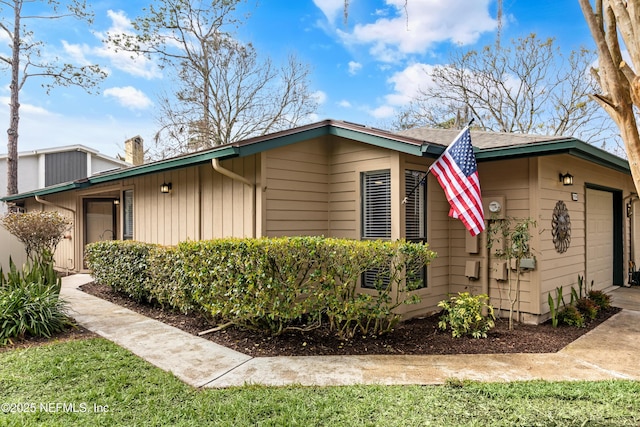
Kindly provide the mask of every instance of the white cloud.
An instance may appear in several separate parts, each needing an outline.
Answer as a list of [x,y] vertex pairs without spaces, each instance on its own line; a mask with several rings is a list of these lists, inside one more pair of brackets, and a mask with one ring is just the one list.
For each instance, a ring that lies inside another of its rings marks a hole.
[[377,119],[385,119],[393,117],[395,114],[395,110],[392,106],[384,105],[369,111],[370,115]]
[[84,44],[69,44],[66,40],[62,40],[63,49],[66,54],[71,57],[73,61],[77,64],[82,65],[88,65],[92,62],[88,60],[86,56],[87,53],[91,54],[91,49],[88,45]]
[[433,84],[428,74],[432,71],[434,66],[421,63],[415,63],[408,66],[403,70],[395,73],[386,81],[393,86],[393,91],[382,98],[381,105],[374,109],[368,109],[368,113],[376,119],[387,119],[392,117],[396,114],[397,110],[406,106],[423,90]]
[[336,20],[339,15],[344,11],[344,0],[313,0],[314,4],[321,10],[329,22],[329,23],[333,24]]
[[382,62],[395,62],[409,54],[423,54],[434,44],[447,41],[463,45],[475,43],[483,32],[496,30],[496,21],[489,15],[489,6],[493,4],[491,0],[412,0],[407,3],[403,0],[385,0],[390,10],[390,17],[377,18],[375,22],[356,25],[351,33],[337,30],[345,43],[353,45],[368,45],[370,54]]
[[141,91],[131,86],[124,87],[114,87],[104,90],[104,96],[116,98],[119,104],[127,108],[134,110],[143,110],[148,108],[153,105],[153,102]]
[[[135,116],[129,112],[119,117],[108,115],[85,115],[79,110],[77,115],[55,113],[49,110],[27,104],[21,104],[21,116],[19,136],[19,151],[28,151],[74,144],[80,144],[93,148],[106,155],[113,156],[119,153],[124,153],[124,141],[136,135],[141,135],[145,141],[153,141],[153,136],[158,129],[153,116]],[[0,116],[6,117],[8,113],[8,98],[0,98]]]
[[[110,62],[111,66],[128,74],[147,79],[154,79],[162,77],[162,72],[155,62],[142,55],[129,52],[117,51],[108,44],[104,43],[99,47],[94,49],[93,53],[98,56],[106,59]],[[131,21],[123,11],[118,11],[108,10],[107,15],[111,21],[111,25],[105,34],[96,32],[96,36],[102,40],[107,38],[111,34],[132,34]]]
[[[39,106],[27,103],[20,103],[20,111],[21,115],[24,114],[34,115],[41,116],[55,116],[55,113]],[[0,97],[0,112],[6,111],[8,116],[9,106],[11,102],[9,97]]]
[[327,99],[327,95],[324,91],[318,90],[312,94],[312,98],[320,105],[324,104],[325,103]]
[[345,100],[342,100],[337,103],[340,107],[347,108],[351,108],[352,106],[352,105],[349,101]]
[[362,68],[362,64],[354,61],[350,61],[348,64],[349,69],[349,73],[350,75],[354,75],[358,73]]
[[397,106],[402,106],[407,104],[413,100],[420,92],[433,83],[429,76],[434,67],[433,65],[418,63],[407,66],[404,70],[394,73],[386,82],[393,84],[394,92],[385,96],[387,103]]

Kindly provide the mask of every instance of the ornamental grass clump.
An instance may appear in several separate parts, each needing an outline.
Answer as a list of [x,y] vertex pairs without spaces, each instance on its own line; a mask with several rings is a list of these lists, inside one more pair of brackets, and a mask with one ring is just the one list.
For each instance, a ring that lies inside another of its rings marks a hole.
[[[439,322],[439,328],[443,330],[450,329],[453,337],[471,336],[474,338],[487,338],[487,332],[495,326],[494,308],[488,304],[489,297],[485,294],[477,295],[472,295],[466,291],[452,296],[447,300],[440,301],[437,305],[444,310]],[[483,310],[487,310],[487,315],[483,315]]]
[[12,343],[12,339],[28,336],[41,337],[50,337],[55,333],[63,330],[72,323],[67,314],[67,303],[59,298],[61,279],[57,277],[52,264],[44,265],[37,264],[26,265],[22,271],[18,271],[14,263],[10,259],[10,268],[6,276],[0,268],[0,345],[6,345]]

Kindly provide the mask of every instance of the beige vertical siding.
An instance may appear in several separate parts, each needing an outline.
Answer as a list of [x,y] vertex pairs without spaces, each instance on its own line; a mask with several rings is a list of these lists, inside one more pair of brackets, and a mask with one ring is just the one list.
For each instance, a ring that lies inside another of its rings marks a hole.
[[54,255],[54,260],[56,268],[63,270],[67,270],[74,271],[77,267],[75,245],[82,240],[82,230],[80,222],[72,211],[77,212],[75,196],[69,197],[69,193],[52,195],[41,197],[47,201],[67,209],[57,209],[56,207],[42,204],[31,198],[25,205],[26,211],[56,211],[68,218],[73,222],[72,228],[68,234],[68,238],[62,239],[59,244]]
[[268,151],[264,162],[265,180],[263,191],[265,199],[265,224],[264,235],[269,236],[318,235],[329,235],[329,211],[328,207],[329,189],[328,175],[329,171],[329,149],[326,138],[312,140],[289,146]]
[[[254,207],[254,191],[252,187],[214,171],[210,164],[197,167],[192,167],[156,174],[148,175],[131,180],[134,190],[134,213],[135,217],[134,234],[136,240],[174,246],[181,241],[207,239],[222,237],[254,237],[253,219]],[[254,155],[246,158],[229,160],[221,162],[221,166],[254,182],[256,161]],[[160,185],[165,182],[173,184],[170,194],[160,194]]]
[[[539,264],[541,288],[539,294],[542,315],[548,312],[547,296],[550,292],[555,296],[556,287],[563,286],[565,299],[569,298],[571,286],[577,287],[577,275],[584,276],[586,271],[587,241],[585,233],[586,225],[585,217],[586,185],[594,184],[622,191],[623,199],[635,191],[631,176],[566,155],[545,157],[540,167],[540,210],[539,215],[540,243]],[[571,244],[567,251],[561,254],[556,251],[552,240],[551,225],[553,210],[558,200],[564,201],[569,211],[571,222]],[[630,223],[624,214],[623,205],[623,263],[626,268],[629,259]],[[565,187],[559,181],[559,173],[566,173],[568,170],[574,177],[574,185]],[[572,201],[571,193],[577,193],[578,201]]]
[[[166,245],[176,244],[181,240],[185,240],[196,235],[193,218],[197,209],[197,205],[193,203],[193,197],[189,197],[191,204],[186,203],[188,193],[193,193],[195,185],[195,168],[189,168],[189,179],[182,170],[143,176],[134,180],[134,238],[139,241],[156,243]],[[172,183],[172,189],[170,193],[164,194],[159,191],[162,183]],[[192,225],[187,232],[186,229],[188,224]],[[183,229],[183,234],[179,233]]]
[[[427,181],[427,239],[430,249],[437,253],[437,257],[429,266],[427,270],[427,287],[416,292],[421,299],[420,303],[401,307],[401,312],[407,318],[431,312],[435,312],[440,310],[437,306],[438,302],[446,298],[450,290],[450,253],[449,249],[450,237],[450,221],[448,217],[449,205],[442,189],[437,181],[433,176],[428,176]],[[400,193],[404,194],[412,189],[404,189],[404,170],[420,170],[426,172],[432,161],[409,155],[402,157],[402,176]],[[401,235],[405,236],[404,221],[404,210],[401,211],[402,223]]]
[[[360,222],[361,215],[360,196],[360,172],[390,169],[393,175],[392,161],[393,153],[387,150],[356,142],[336,139],[330,146],[331,150],[329,209],[330,221],[329,228],[331,237],[359,239],[361,235]],[[399,221],[392,211],[392,221]],[[394,166],[397,170],[397,159]]]
[[[536,159],[517,159],[491,162],[481,162],[478,167],[483,200],[487,203],[493,196],[503,196],[505,201],[503,208],[503,214],[516,220],[529,218],[536,220],[531,193],[532,189],[536,187]],[[493,263],[501,260],[489,253],[489,258],[485,259],[487,252],[487,232],[481,233],[480,254],[475,256],[466,253],[465,248],[464,233],[466,233],[459,221],[454,221],[454,233],[462,233],[452,241],[452,252],[455,253],[452,263],[452,291],[466,290],[470,288],[473,292],[481,289],[481,281],[469,281],[464,275],[464,261],[471,259],[483,261],[482,268],[480,274],[482,278],[488,271],[489,277],[488,292],[491,304],[497,309],[501,309],[504,316],[510,305],[508,295],[509,281],[499,281],[494,278]],[[534,284],[535,271],[522,273],[520,277],[520,311],[528,313],[535,311],[536,298],[532,299],[531,295]],[[531,246],[535,251],[537,244],[537,230],[533,229]],[[516,279],[515,271],[512,271],[512,294],[515,298]],[[485,212],[485,218],[490,219],[490,212]]]
[[3,242],[0,246],[0,266],[6,273],[9,269],[11,258],[17,267],[22,266],[26,261],[26,255],[24,245],[19,241],[4,228],[0,226],[0,242]]
[[202,165],[199,170],[201,183],[202,203],[201,215],[202,227],[202,239],[207,239],[225,237],[256,237],[254,218],[256,206],[256,194],[260,193],[255,187],[259,186],[258,173],[260,166],[259,156],[250,156],[248,157],[222,161],[221,166],[245,178],[256,185],[251,187],[242,182],[223,175],[213,170],[212,165]]

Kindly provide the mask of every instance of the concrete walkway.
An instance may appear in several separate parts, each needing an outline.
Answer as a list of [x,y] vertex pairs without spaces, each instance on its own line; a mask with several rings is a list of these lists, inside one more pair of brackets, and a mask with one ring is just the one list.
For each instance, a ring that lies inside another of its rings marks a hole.
[[116,343],[165,371],[169,371],[185,382],[195,387],[224,387],[258,384],[273,386],[293,385],[318,386],[359,384],[416,384],[425,385],[442,384],[448,379],[464,379],[495,382],[543,379],[552,381],[573,380],[640,379],[640,310],[640,289],[619,289],[614,292],[613,302],[624,310],[557,353],[536,354],[458,355],[436,356],[344,356],[292,357],[251,357],[182,331],[80,291],[78,287],[93,280],[90,275],[79,274],[63,278],[62,297],[70,303],[71,313],[79,324]]

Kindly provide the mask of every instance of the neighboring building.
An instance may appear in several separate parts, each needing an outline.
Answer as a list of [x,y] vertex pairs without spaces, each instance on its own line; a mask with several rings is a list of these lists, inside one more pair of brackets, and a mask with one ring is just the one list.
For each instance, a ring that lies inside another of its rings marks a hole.
[[[486,231],[473,239],[458,220],[448,218],[449,204],[433,175],[405,203],[401,202],[459,131],[418,129],[396,134],[339,121],[328,120],[191,154],[106,173],[4,198],[29,210],[44,208],[72,212],[76,221],[72,238],[61,242],[55,257],[59,265],[82,272],[85,245],[93,241],[116,238],[172,245],[185,240],[197,240],[231,236],[244,237],[310,235],[358,239],[409,239],[427,241],[438,256],[427,269],[424,287],[417,291],[423,302],[401,307],[407,317],[426,314],[439,309],[436,304],[450,293],[466,290],[490,295],[492,304],[506,308],[508,303],[499,290],[507,267],[486,250]],[[525,322],[538,322],[548,317],[547,295],[562,285],[567,295],[581,274],[598,289],[609,290],[626,283],[629,261],[634,261],[636,195],[627,161],[574,138],[506,134],[471,131],[472,141],[476,149],[481,186],[486,215],[530,218],[538,222],[531,243],[536,259],[522,275],[520,308]],[[569,240],[566,233],[558,245],[557,222],[570,219]],[[561,175],[572,174],[572,185],[564,185]]]
[[[131,166],[133,162],[129,162],[103,155],[97,151],[82,145],[72,145],[24,152],[18,153],[18,192],[22,193],[84,178],[100,173],[116,169],[120,169]],[[7,154],[0,154],[0,194],[6,195],[7,183]],[[126,143],[127,147],[135,145],[134,140],[142,141],[140,137],[132,138],[131,143]],[[6,211],[6,207],[3,203],[0,207],[0,214]]]

